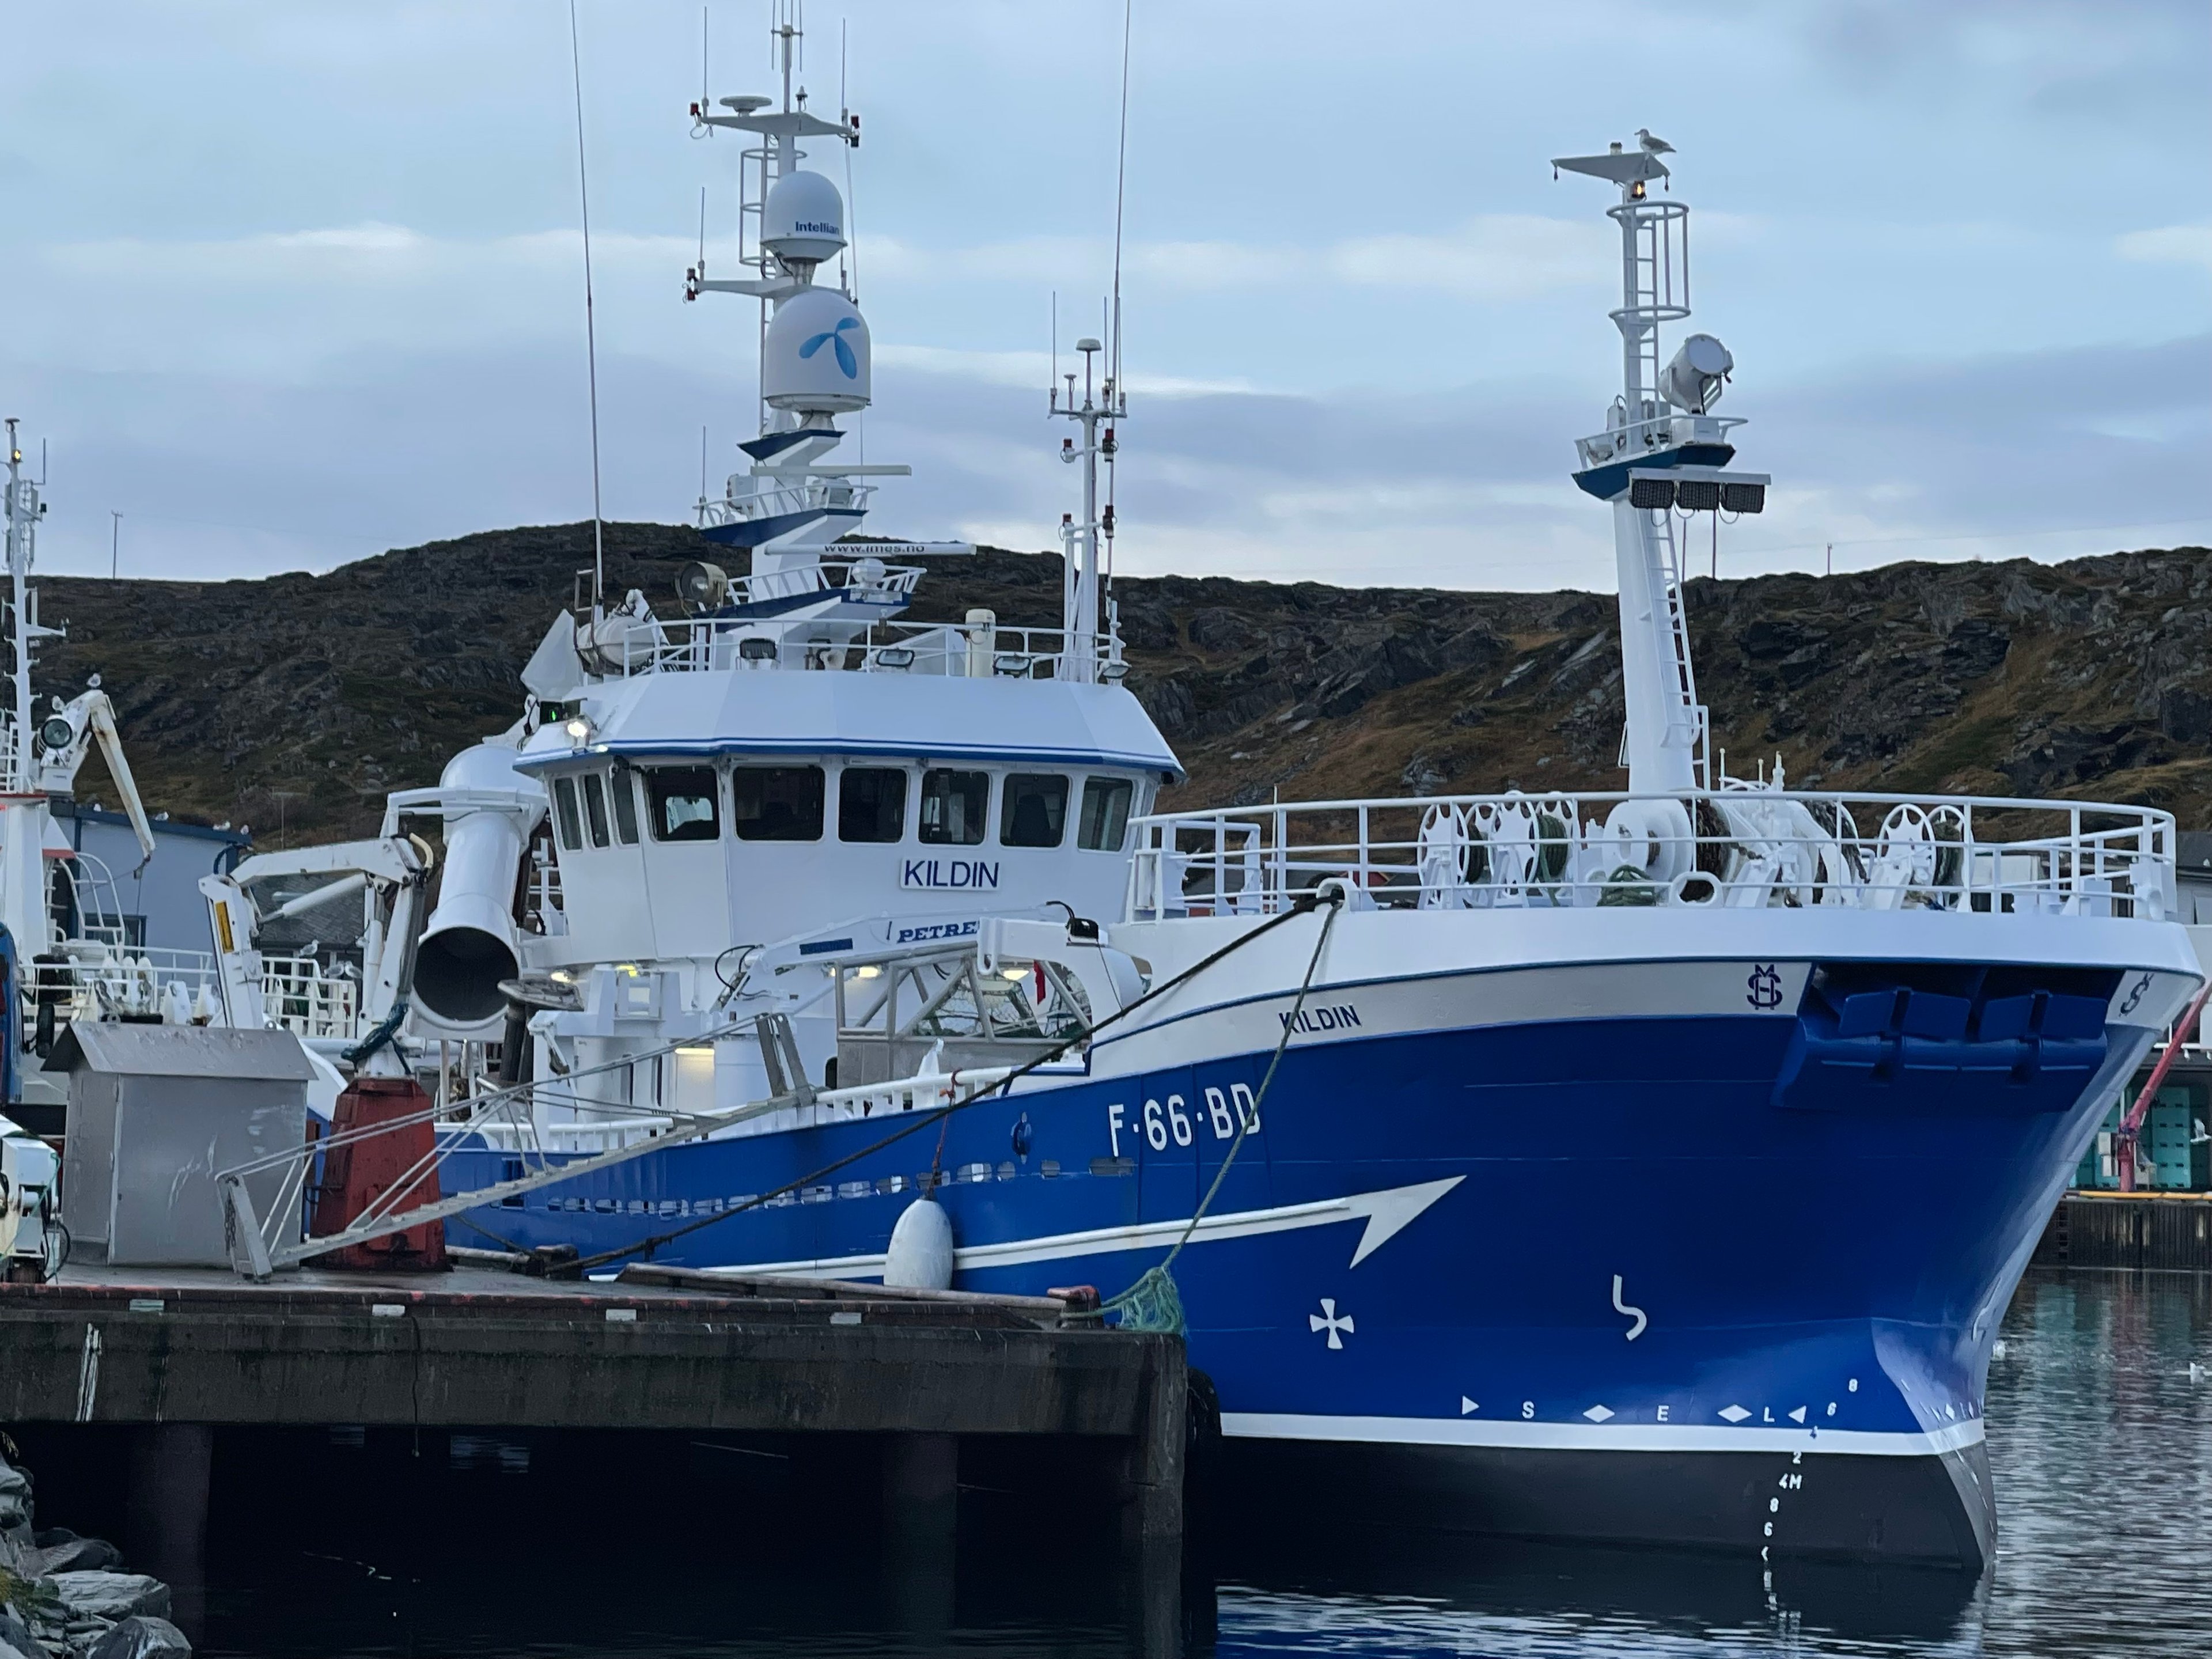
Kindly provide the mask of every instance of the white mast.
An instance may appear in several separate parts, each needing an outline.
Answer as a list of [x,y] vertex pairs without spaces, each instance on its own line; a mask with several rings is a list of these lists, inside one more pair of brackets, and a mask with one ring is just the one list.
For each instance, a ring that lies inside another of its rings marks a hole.
[[1081,428],[1082,439],[1066,438],[1060,455],[1063,463],[1083,465],[1084,504],[1082,523],[1063,520],[1065,654],[1060,677],[1086,684],[1099,678],[1100,598],[1103,574],[1098,471],[1101,458],[1111,464],[1115,445],[1114,427],[1100,425],[1126,417],[1126,400],[1112,375],[1094,385],[1096,359],[1103,348],[1097,337],[1084,337],[1076,343],[1084,362],[1082,396],[1078,403],[1073,371],[1067,374],[1064,403],[1060,387],[1052,388],[1051,414],[1074,421]]
[[10,580],[13,695],[12,723],[6,750],[4,793],[12,796],[33,792],[31,642],[38,629],[28,606],[28,586],[36,522],[43,512],[36,483],[22,477],[17,419],[9,416],[5,422],[8,443],[5,556]]
[[1614,143],[1605,155],[1556,159],[1553,167],[1616,183],[1621,199],[1607,211],[1620,228],[1623,302],[1611,314],[1622,339],[1623,392],[1608,413],[1606,432],[1579,441],[1578,485],[1613,507],[1626,719],[1623,750],[1632,792],[1675,795],[1711,785],[1707,713],[1698,699],[1683,603],[1682,564],[1674,509],[1719,508],[1756,512],[1764,505],[1764,476],[1717,472],[1734,456],[1726,430],[1741,422],[1711,416],[1733,362],[1717,339],[1692,334],[1662,371],[1659,358],[1659,328],[1690,316],[1686,204],[1650,197],[1650,184],[1670,176],[1660,156],[1672,150],[1664,141],[1641,131],[1636,150]]
[[53,935],[46,885],[45,842],[51,811],[35,766],[31,661],[34,639],[50,632],[37,626],[28,580],[34,551],[35,527],[44,511],[37,483],[23,476],[16,419],[5,420],[8,442],[5,546],[9,578],[13,696],[0,774],[0,923],[7,927],[21,959],[27,960],[51,945]]

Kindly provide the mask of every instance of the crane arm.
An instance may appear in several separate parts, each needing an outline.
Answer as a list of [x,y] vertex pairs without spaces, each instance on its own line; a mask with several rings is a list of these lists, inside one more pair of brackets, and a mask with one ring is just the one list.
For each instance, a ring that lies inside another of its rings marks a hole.
[[139,846],[142,856],[137,871],[142,871],[155,853],[155,838],[121,741],[112,702],[104,691],[91,691],[78,700],[88,703],[86,712]]

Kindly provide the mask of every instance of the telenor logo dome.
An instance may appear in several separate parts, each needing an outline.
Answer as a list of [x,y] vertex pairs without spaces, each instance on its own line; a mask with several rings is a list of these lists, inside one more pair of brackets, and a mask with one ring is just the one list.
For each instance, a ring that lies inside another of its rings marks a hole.
[[847,317],[837,322],[832,330],[823,331],[810,337],[802,343],[799,355],[803,359],[811,359],[826,343],[833,349],[838,367],[848,379],[857,379],[858,363],[854,352],[842,337],[843,331],[860,326],[857,318]]

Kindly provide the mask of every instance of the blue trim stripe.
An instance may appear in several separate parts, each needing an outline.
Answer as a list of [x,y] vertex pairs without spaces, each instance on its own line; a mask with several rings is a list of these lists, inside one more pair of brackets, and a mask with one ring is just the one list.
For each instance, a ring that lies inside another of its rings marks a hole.
[[1736,453],[1733,444],[1694,442],[1642,456],[1632,456],[1601,466],[1573,473],[1573,481],[1588,494],[1608,501],[1627,489],[1632,469],[1665,469],[1684,465],[1724,467]]
[[801,443],[821,439],[842,437],[842,432],[830,428],[812,428],[765,434],[754,439],[740,441],[737,447],[743,452],[758,460],[763,460]]
[[708,527],[700,532],[706,540],[725,546],[753,547],[811,524],[830,520],[848,520],[855,524],[866,516],[864,510],[822,508],[779,514]]
[[823,588],[748,603],[727,605],[712,614],[711,620],[732,622],[770,618],[826,601],[834,601],[870,612],[894,612],[904,609],[910,601],[904,596],[890,599],[867,599],[844,588]]

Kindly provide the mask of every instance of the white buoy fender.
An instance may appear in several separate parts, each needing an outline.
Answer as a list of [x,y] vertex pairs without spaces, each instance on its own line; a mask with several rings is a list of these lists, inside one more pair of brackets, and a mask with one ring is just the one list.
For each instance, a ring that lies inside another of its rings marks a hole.
[[908,1206],[894,1225],[885,1259],[883,1283],[890,1287],[930,1290],[951,1289],[954,1263],[952,1231],[945,1209],[931,1198],[918,1198]]

